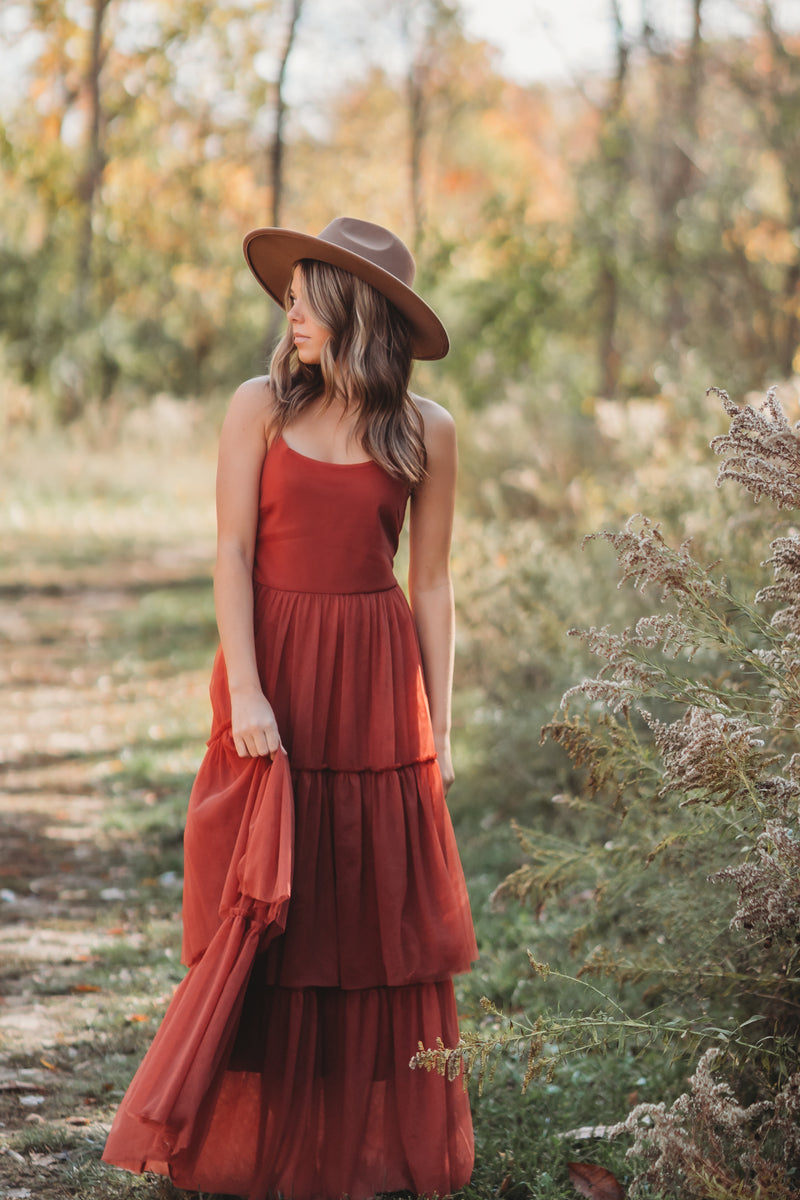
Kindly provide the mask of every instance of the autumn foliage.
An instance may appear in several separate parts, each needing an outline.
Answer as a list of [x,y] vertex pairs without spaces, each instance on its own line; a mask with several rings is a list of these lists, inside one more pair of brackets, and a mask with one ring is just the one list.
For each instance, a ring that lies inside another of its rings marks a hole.
[[62,418],[115,397],[134,404],[153,392],[202,396],[259,369],[276,330],[244,267],[239,248],[245,230],[277,219],[295,228],[320,229],[336,211],[366,216],[397,228],[418,254],[420,283],[446,315],[455,349],[436,379],[450,379],[471,404],[484,408],[516,386],[559,397],[576,412],[587,396],[657,396],[685,378],[723,378],[747,387],[792,372],[800,325],[798,90],[798,36],[781,28],[769,3],[757,4],[747,37],[706,35],[702,0],[696,0],[694,34],[682,44],[657,27],[658,17],[616,28],[616,62],[611,77],[591,76],[569,85],[521,85],[503,76],[491,48],[467,35],[457,5],[437,0],[408,0],[362,12],[358,38],[328,24],[312,0],[155,0],[144,8],[134,0],[82,0],[69,4],[17,0],[4,8],[0,41],[15,76],[0,100],[0,317],[6,370],[49,399]]

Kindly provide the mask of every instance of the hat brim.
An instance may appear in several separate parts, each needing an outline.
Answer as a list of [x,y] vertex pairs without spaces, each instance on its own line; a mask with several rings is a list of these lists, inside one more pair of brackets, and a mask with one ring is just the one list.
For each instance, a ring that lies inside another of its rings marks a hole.
[[395,276],[362,256],[317,237],[279,228],[260,228],[250,232],[244,237],[243,250],[248,266],[264,290],[283,308],[285,295],[291,281],[294,264],[300,259],[312,259],[345,269],[380,291],[407,319],[411,328],[413,357],[422,360],[432,360],[444,358],[449,350],[449,339],[443,324],[433,310],[411,289]]

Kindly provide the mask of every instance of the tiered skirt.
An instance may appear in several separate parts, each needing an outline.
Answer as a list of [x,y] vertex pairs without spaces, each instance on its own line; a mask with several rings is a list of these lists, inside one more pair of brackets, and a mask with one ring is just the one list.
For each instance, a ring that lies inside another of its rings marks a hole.
[[[196,1001],[185,1002],[160,1046],[157,1036],[117,1116],[103,1157],[130,1170],[160,1170],[182,1187],[251,1197],[302,1200],[360,1200],[393,1190],[444,1196],[464,1185],[472,1171],[473,1145],[468,1099],[460,1083],[408,1066],[419,1045],[456,1044],[458,1029],[452,981],[477,955],[466,890],[435,755],[414,623],[400,588],[348,595],[283,591],[256,584],[256,649],[263,688],[273,705],[291,770],[293,867],[288,905],[278,892],[236,899],[258,853],[259,868],[287,831],[285,796],[275,784],[284,764],[237,757],[230,733],[230,708],[224,662],[218,654],[211,682],[212,735],[192,792],[185,838],[184,961],[205,990],[216,987],[212,963],[235,958],[250,937],[243,982],[216,1037],[211,1072],[202,1076],[201,1091],[189,1072],[178,1102],[183,1126],[159,1104],[159,1079],[171,1076],[183,1022],[191,1023]],[[191,1051],[194,1062],[210,1051]],[[249,867],[242,867],[249,838]]]

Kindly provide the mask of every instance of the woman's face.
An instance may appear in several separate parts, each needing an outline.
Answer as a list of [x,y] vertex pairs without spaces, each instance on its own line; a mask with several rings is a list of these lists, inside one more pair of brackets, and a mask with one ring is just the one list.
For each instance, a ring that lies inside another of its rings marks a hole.
[[319,364],[323,347],[331,336],[330,331],[316,321],[312,314],[304,296],[302,272],[300,267],[296,267],[293,274],[289,295],[289,305],[287,316],[293,332],[294,344],[301,362],[308,365]]

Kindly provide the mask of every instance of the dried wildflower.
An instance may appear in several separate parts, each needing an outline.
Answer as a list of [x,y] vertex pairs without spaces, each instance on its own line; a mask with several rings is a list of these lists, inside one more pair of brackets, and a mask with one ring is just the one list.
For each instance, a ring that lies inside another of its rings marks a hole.
[[569,701],[580,694],[591,701],[600,702],[612,712],[627,714],[636,699],[660,678],[655,672],[648,672],[643,666],[638,670],[636,664],[631,664],[624,680],[611,680],[600,678],[585,680],[571,688],[563,695],[561,703],[564,710],[568,711]]
[[793,1076],[772,1103],[763,1100],[748,1107],[740,1106],[728,1082],[713,1079],[712,1065],[721,1052],[714,1047],[704,1053],[690,1082],[691,1092],[681,1095],[668,1110],[664,1104],[635,1106],[624,1122],[610,1128],[607,1136],[633,1135],[634,1140],[626,1155],[644,1164],[632,1183],[629,1195],[633,1198],[657,1193],[692,1200],[707,1200],[708,1195],[761,1195],[780,1200],[796,1196],[791,1184],[792,1168],[797,1165],[799,1140],[795,1124],[800,1110],[800,1076]]
[[[800,723],[800,633],[786,632],[781,640],[768,649],[759,648],[751,651],[752,660],[759,662],[764,688],[764,699],[771,699],[770,715],[774,725],[786,727]],[[784,609],[773,617],[772,626],[780,632],[784,632],[780,627],[785,617],[791,615],[791,620],[800,623],[800,607],[794,610]]]
[[643,593],[650,584],[661,588],[661,598],[674,597],[711,597],[716,590],[708,569],[698,563],[689,553],[690,542],[685,540],[676,551],[666,543],[659,525],[640,513],[629,517],[622,531],[614,532],[608,530],[587,536],[584,541],[598,539],[606,541],[614,547],[622,573],[618,587],[629,581]]
[[796,678],[800,683],[800,636],[793,634],[788,634],[783,642],[773,649],[755,649],[753,654],[769,672],[776,676],[776,681],[784,685],[794,683]]
[[[796,940],[800,921],[800,752],[789,757],[800,730],[800,532],[792,528],[770,546],[773,580],[756,598],[771,607],[766,615],[736,598],[724,582],[693,558],[688,542],[672,550],[657,524],[638,514],[619,532],[594,534],[614,546],[622,578],[639,591],[658,590],[667,612],[643,618],[619,633],[607,625],[573,633],[600,659],[598,674],[566,692],[562,705],[578,694],[620,714],[637,706],[636,718],[627,721],[585,705],[580,718],[564,712],[541,732],[564,746],[582,772],[578,797],[594,814],[621,817],[613,841],[603,842],[593,821],[584,840],[531,835],[523,845],[527,862],[496,891],[538,902],[562,892],[565,906],[580,901],[582,923],[569,944],[573,954],[603,938],[619,904],[635,894],[628,883],[635,864],[650,863],[667,847],[690,846],[692,854],[663,855],[656,885],[659,916],[642,926],[665,928],[655,945],[628,939],[589,951],[578,981],[597,992],[592,978],[610,974],[617,987],[658,974],[657,988],[644,990],[642,1000],[670,1014],[658,1037],[685,1057],[712,1035],[723,1041],[759,1102],[745,1107],[727,1082],[713,1076],[716,1050],[702,1056],[688,1091],[671,1105],[639,1105],[614,1132],[633,1134],[630,1153],[644,1164],[629,1194],[691,1200],[787,1200],[800,1197],[800,1081],[795,1036],[796,951],[786,955],[782,974],[767,950],[771,939]],[[718,479],[735,478],[757,497],[768,496],[781,507],[800,507],[800,425],[791,429],[773,392],[760,410],[738,408],[722,395],[732,430],[713,445],[725,458]],[[561,1057],[641,1040],[660,1025],[652,1010],[633,1020],[604,1011],[559,1023],[546,1016],[548,1042]],[[728,863],[710,879],[736,885],[732,927],[760,940],[729,936],[717,923],[718,905],[709,905],[709,939],[690,935],[705,932],[704,896],[674,886],[686,867],[699,866],[704,874]],[[527,1030],[528,1080],[540,1073],[544,1055],[538,1033]],[[683,671],[674,661],[700,646],[708,651],[709,672]],[[677,815],[674,803],[652,804],[655,794],[690,805],[730,805],[727,811]],[[660,925],[662,905],[685,905],[679,921]],[[522,1034],[495,1034],[521,1056]],[[677,1031],[670,998],[683,1007]],[[586,898],[596,901],[598,918],[586,914]],[[722,955],[710,970],[709,946]],[[754,1002],[767,1001],[762,1017],[754,1013]],[[650,697],[660,721],[643,709]],[[610,794],[616,810],[602,811]],[[715,1034],[712,1019],[726,1028]]]
[[548,978],[551,969],[549,964],[537,961],[529,949],[527,952],[529,962],[534,973],[544,979]]
[[717,486],[727,479],[735,480],[758,500],[763,496],[772,500],[778,508],[800,508],[800,425],[789,426],[774,387],[769,390],[763,404],[757,409],[747,405],[740,407],[733,403],[726,392],[712,387],[711,391],[718,395],[731,421],[729,432],[712,440],[711,447],[715,454],[727,456],[718,473]]
[[774,567],[776,577],[783,577],[796,588],[800,580],[800,536],[792,534],[788,536],[777,538],[770,543],[770,548],[774,554],[761,565]]
[[601,628],[591,627],[587,630],[569,629],[569,636],[579,637],[594,654],[607,660],[601,672],[602,678],[622,667],[623,673],[630,669],[635,671],[637,667],[648,674],[652,674],[652,667],[646,666],[638,656],[640,652],[657,650],[674,659],[683,650],[688,650],[690,659],[697,647],[697,640],[691,629],[674,614],[642,616],[634,627],[623,630],[620,634],[611,633],[607,625]]
[[682,718],[670,724],[664,724],[652,718],[648,720],[664,762],[665,782],[661,795],[672,789],[685,793],[683,804],[697,803],[703,800],[721,804],[752,795],[757,781],[773,758],[765,754],[763,738],[756,736],[764,731],[762,726],[752,725],[743,717],[731,717],[694,706],[689,708]]
[[423,1042],[419,1040],[417,1053],[412,1057],[409,1063],[410,1069],[422,1068],[429,1073],[433,1071],[445,1076],[451,1082],[464,1075],[465,1087],[470,1073],[471,1052],[467,1042],[462,1037],[455,1047],[447,1047],[441,1038],[437,1036],[435,1048],[426,1048]]
[[587,713],[580,717],[567,716],[559,720],[554,720],[542,727],[540,740],[543,744],[548,737],[563,747],[577,768],[583,768],[586,772],[584,787],[589,796],[594,796],[615,781],[620,771],[620,757],[630,761],[632,751],[636,750],[633,731],[606,713],[591,716],[591,725]]
[[756,603],[785,604],[784,608],[777,610],[770,621],[774,628],[795,638],[795,646],[800,645],[800,537],[794,534],[776,539],[769,545],[773,555],[761,565],[774,567],[775,582],[761,589],[755,597]]
[[790,812],[800,797],[800,784],[795,780],[786,778],[780,775],[773,775],[761,780],[754,786],[762,807],[780,815],[781,819],[785,820],[789,818]]
[[800,603],[776,611],[771,620],[772,626],[778,631],[795,639],[794,644],[795,650],[800,644]]
[[763,1123],[760,1132],[762,1139],[774,1133],[783,1143],[786,1159],[790,1162],[800,1162],[800,1074],[794,1074],[775,1097],[773,1105],[773,1113],[769,1121]]
[[641,617],[634,626],[615,634],[607,627],[569,630],[567,635],[580,638],[592,653],[605,660],[596,678],[585,680],[567,691],[562,698],[562,707],[567,710],[570,698],[579,694],[601,702],[613,712],[627,712],[634,701],[642,695],[659,689],[665,678],[665,670],[646,656],[654,651],[674,659],[684,650],[690,660],[698,648],[698,638],[683,620],[673,613]]
[[731,921],[731,928],[743,929],[753,936],[780,936],[794,940],[800,925],[800,843],[794,831],[778,821],[768,820],[764,831],[757,839],[753,858],[737,867],[728,867],[709,877],[712,882],[733,881],[739,892],[737,909]]
[[691,629],[674,614],[642,616],[632,628],[625,629],[621,634],[610,633],[608,625],[601,628],[592,627],[587,630],[570,629],[569,636],[579,637],[593,653],[607,660],[607,666],[603,668],[605,673],[618,664],[634,658],[637,651],[657,649],[675,659],[683,649],[697,649],[691,644],[696,641]]

